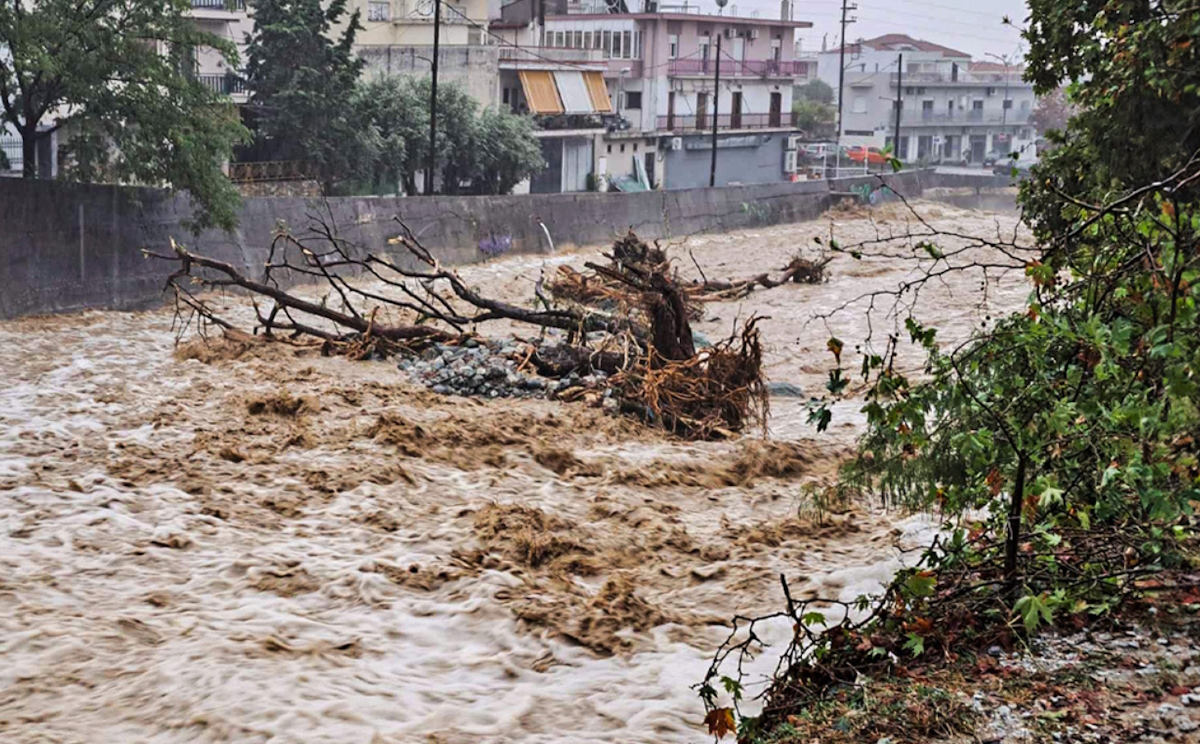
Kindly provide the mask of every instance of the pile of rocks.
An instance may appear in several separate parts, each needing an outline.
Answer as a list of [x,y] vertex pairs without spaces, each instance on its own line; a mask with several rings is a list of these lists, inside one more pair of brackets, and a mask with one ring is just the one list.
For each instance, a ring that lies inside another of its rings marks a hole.
[[[460,344],[436,344],[425,350],[419,358],[405,358],[398,366],[417,381],[439,394],[502,398],[519,398],[576,397],[590,390],[596,390],[601,397],[611,397],[611,390],[604,390],[606,377],[603,371],[588,375],[572,373],[560,379],[550,379],[539,376],[531,363],[527,363],[531,352],[529,344],[514,340],[479,340],[471,338]],[[553,343],[537,349],[549,351]],[[579,388],[579,393],[568,393]]]

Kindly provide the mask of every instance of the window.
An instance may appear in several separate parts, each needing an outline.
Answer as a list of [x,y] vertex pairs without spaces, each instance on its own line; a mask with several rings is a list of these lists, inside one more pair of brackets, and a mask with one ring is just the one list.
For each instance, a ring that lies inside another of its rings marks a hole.
[[669,37],[669,59],[677,59],[679,55],[679,34],[671,34]]
[[506,87],[502,91],[502,101],[505,105],[510,104],[510,88]]
[[639,151],[639,146],[636,142],[633,145],[633,152],[636,153]]
[[919,95],[923,95],[927,92],[926,91],[925,87],[919,87],[921,86],[917,87],[917,94]]
[[610,144],[608,145],[607,146],[607,153],[610,154],[612,153],[612,145]]
[[583,42],[583,31],[574,31],[574,47],[581,49],[585,48]]
[[602,44],[603,56],[607,58],[611,57],[612,41],[612,35],[611,31],[605,30],[602,33]]
[[1010,99],[1005,99],[1003,102],[1003,109],[1008,110],[1012,108],[1013,101]]
[[624,153],[626,149],[626,145],[625,144],[621,144],[620,147],[620,152],[623,153]]
[[561,48],[565,46],[564,32],[558,31],[554,35],[555,41],[553,46]]
[[574,36],[572,32],[568,31],[565,34],[565,48],[575,48],[574,41]]
[[641,36],[640,32],[635,30],[633,33],[633,58],[638,59],[642,58],[641,41]]
[[368,21],[382,22],[390,20],[390,2],[377,0],[371,0],[368,4]]
[[623,45],[622,54],[622,58],[629,59],[632,55],[632,31],[624,31],[622,34],[622,41]]
[[868,109],[867,99],[862,96],[855,96],[853,99],[851,112],[857,114],[866,114]]
[[771,40],[771,59],[775,61],[781,61],[781,53],[782,43],[779,37]]
[[972,110],[982,112],[984,103],[982,100],[973,100],[972,103]]
[[602,49],[602,35],[601,31],[594,31],[592,37],[592,44],[591,48],[597,50]]
[[625,94],[625,109],[642,109],[642,92],[638,91],[627,91]]
[[584,31],[583,44],[581,48],[586,49],[592,49],[592,31]]

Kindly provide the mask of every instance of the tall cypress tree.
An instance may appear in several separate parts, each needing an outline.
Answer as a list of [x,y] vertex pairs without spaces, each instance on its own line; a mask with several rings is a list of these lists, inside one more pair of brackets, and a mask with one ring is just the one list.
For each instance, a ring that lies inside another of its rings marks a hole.
[[314,168],[325,186],[355,173],[363,162],[364,132],[355,122],[351,100],[365,62],[352,54],[356,35],[362,28],[358,11],[351,12],[339,36],[336,32],[346,14],[346,0],[335,0],[323,9],[320,0],[253,0],[255,28],[247,43],[247,76],[252,95],[250,104],[258,122],[258,137],[267,140],[275,158],[304,161]]

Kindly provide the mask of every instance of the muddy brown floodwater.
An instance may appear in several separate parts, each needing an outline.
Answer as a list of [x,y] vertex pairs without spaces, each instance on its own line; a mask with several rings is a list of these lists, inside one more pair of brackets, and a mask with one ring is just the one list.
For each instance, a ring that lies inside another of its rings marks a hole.
[[[280,345],[174,348],[170,311],[102,312],[0,323],[0,738],[6,742],[675,742],[700,741],[702,712],[694,692],[730,616],[779,608],[781,572],[797,595],[851,598],[879,587],[900,564],[899,548],[929,540],[930,520],[859,504],[817,522],[807,516],[804,485],[828,481],[862,425],[854,404],[839,404],[831,432],[818,437],[805,426],[801,400],[773,398],[770,442],[684,443],[581,405],[529,400],[486,401],[440,397],[411,384],[392,363],[346,361]],[[698,330],[716,339],[752,313],[764,315],[770,377],[818,395],[832,361],[824,345],[830,331],[852,345],[868,332],[862,306],[820,324],[808,320],[870,289],[894,287],[912,268],[905,261],[860,262],[838,257],[827,285],[783,287],[710,308]],[[682,275],[694,276],[688,248],[710,276],[740,277],[779,267],[817,235],[849,242],[904,228],[904,212],[888,206],[871,213],[841,212],[813,222],[690,239],[672,251]],[[942,326],[945,340],[964,337],[984,316],[1017,306],[1026,292],[1020,276],[999,277],[981,294],[979,275],[957,275],[922,296],[917,314]],[[583,251],[558,256],[513,257],[462,270],[467,279],[513,299],[530,300],[538,271],[590,257]],[[1014,218],[922,203],[930,223],[990,235],[1014,229]],[[877,338],[894,323],[880,311],[872,319]]]

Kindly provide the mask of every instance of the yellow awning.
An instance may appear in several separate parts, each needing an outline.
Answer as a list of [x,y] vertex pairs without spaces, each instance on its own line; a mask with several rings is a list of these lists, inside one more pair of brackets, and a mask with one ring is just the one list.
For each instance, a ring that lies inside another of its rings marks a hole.
[[600,72],[592,71],[585,71],[583,75],[594,110],[600,113],[611,113],[613,110],[605,82]]
[[531,111],[537,114],[564,114],[564,108],[551,72],[546,71],[520,70],[519,74],[526,101]]

